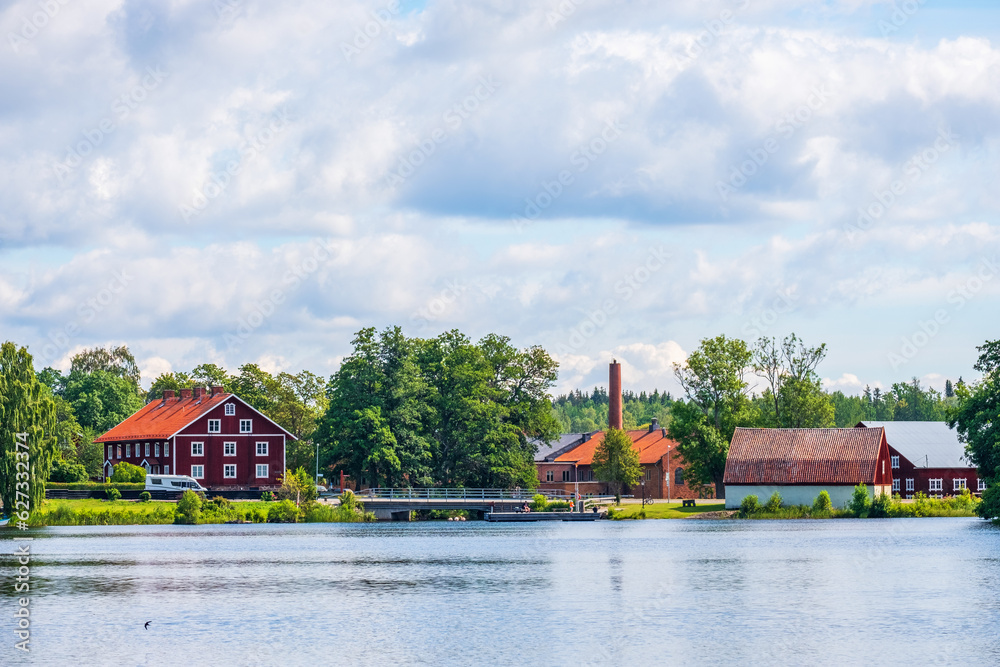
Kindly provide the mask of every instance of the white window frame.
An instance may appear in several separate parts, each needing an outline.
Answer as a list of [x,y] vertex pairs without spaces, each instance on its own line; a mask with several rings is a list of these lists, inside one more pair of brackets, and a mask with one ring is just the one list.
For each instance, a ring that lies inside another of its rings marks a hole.
[[906,491],[910,492],[914,491],[914,478],[907,478],[905,487]]
[[116,446],[116,457],[119,461],[122,457],[122,449],[120,444]]
[[170,456],[170,443],[165,441],[164,446],[164,456]]
[[170,474],[170,466],[167,464],[163,466],[163,473],[161,474],[168,475]]
[[981,478],[980,477],[977,481],[977,490],[981,492],[981,491],[985,491],[987,489],[987,485],[985,480]]
[[967,488],[967,478],[954,478],[953,481],[953,491],[960,491],[963,489]]
[[147,441],[146,446],[146,456],[149,456],[149,444]]
[[109,444],[108,449],[108,458],[109,460],[113,459],[114,451],[114,446]]
[[223,442],[224,448],[224,456],[231,457],[236,457],[236,442],[233,441]]
[[200,441],[196,442],[191,442],[191,456],[204,456],[204,443]]
[[[256,442],[256,456],[269,456],[269,442],[265,441]],[[261,451],[261,447],[263,444],[263,451]]]
[[900,492],[900,481],[897,477],[897,479],[893,479],[892,483],[893,489],[892,489],[894,493],[896,493]]
[[252,433],[252,419],[240,419],[240,433]]
[[160,456],[160,443],[155,443],[154,448],[155,456],[158,457]]
[[131,455],[131,444],[126,444],[126,450],[125,457],[130,459]]
[[892,456],[891,457],[891,468],[893,469],[897,469],[900,467],[899,462],[900,457],[898,455],[894,455]]
[[554,471],[550,470],[546,470],[546,482],[553,482],[554,480]]
[[[269,477],[269,468],[268,464],[256,464],[255,470],[257,479],[263,479]],[[261,475],[262,470],[264,474]]]
[[929,479],[929,486],[928,490],[932,492],[936,491],[939,492],[943,490],[943,478],[935,478],[933,479]]
[[[235,479],[237,476],[237,468],[236,464],[224,464],[223,469],[223,477],[229,479]],[[231,474],[229,473],[231,469]]]
[[209,434],[217,433],[221,433],[221,419],[209,419],[207,429]]
[[236,412],[234,403],[227,403],[225,406],[225,410],[224,414],[227,416],[234,416]]
[[195,464],[191,466],[191,477],[195,479],[204,479],[204,465],[200,464]]

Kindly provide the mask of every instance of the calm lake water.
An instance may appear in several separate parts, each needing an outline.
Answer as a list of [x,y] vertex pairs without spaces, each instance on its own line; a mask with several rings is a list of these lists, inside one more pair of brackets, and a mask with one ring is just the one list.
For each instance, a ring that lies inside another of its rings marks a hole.
[[[670,521],[523,524],[451,523],[100,527],[54,528],[34,532],[31,658],[15,650],[10,613],[2,613],[0,664],[111,665],[668,664],[1000,664],[1000,530],[973,518],[764,522]],[[11,558],[4,559],[2,606],[13,611]],[[4,534],[4,553],[14,552],[9,533]]]

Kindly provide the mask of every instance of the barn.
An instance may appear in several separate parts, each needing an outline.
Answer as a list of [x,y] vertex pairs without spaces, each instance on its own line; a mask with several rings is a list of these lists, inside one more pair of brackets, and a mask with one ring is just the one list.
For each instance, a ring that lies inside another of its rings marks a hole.
[[777,490],[786,505],[811,505],[821,491],[827,490],[835,507],[843,507],[848,503],[857,484],[866,484],[871,496],[892,491],[892,473],[885,428],[785,429],[737,428],[731,442],[724,475],[727,508],[738,508],[747,495],[755,495],[763,503]]
[[105,444],[105,476],[110,477],[116,464],[125,461],[145,468],[149,473],[190,475],[208,488],[215,490],[277,487],[285,468],[285,442],[295,437],[234,394],[225,392],[221,386],[213,386],[210,392],[205,388],[181,389],[178,397],[174,391],[165,390],[161,400],[154,400],[94,441]]

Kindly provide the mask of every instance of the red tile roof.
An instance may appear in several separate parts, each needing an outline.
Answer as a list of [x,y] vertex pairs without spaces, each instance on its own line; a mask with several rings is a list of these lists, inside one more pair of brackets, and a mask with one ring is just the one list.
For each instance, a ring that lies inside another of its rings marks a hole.
[[884,439],[884,428],[796,429],[773,429],[737,428],[731,442],[724,475],[724,484],[842,484],[875,483],[881,446]]
[[[653,464],[659,462],[671,447],[676,445],[676,442],[666,437],[661,429],[655,429],[651,432],[647,429],[627,431],[633,442],[633,447],[638,451],[641,464]],[[591,439],[557,457],[554,462],[568,462],[583,465],[591,465],[596,447],[605,438],[605,432],[601,431],[594,434]]]
[[151,402],[130,417],[95,440],[95,442],[109,442],[139,439],[165,439],[172,436],[189,424],[223,403],[234,395],[230,393],[220,393],[213,396],[207,394],[200,397],[165,399]]

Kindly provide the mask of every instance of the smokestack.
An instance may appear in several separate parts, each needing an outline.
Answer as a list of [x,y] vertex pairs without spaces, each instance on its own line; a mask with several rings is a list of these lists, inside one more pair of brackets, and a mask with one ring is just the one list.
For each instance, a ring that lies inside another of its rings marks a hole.
[[614,429],[622,429],[622,400],[621,377],[621,365],[615,360],[609,365],[609,428]]

